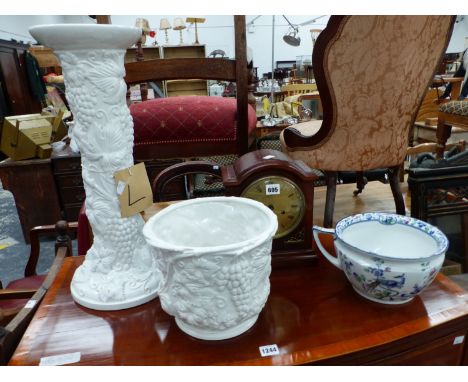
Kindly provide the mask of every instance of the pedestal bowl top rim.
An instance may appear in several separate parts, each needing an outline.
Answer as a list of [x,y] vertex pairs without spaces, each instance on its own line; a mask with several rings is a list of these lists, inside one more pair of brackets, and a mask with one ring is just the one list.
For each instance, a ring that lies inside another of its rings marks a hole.
[[137,42],[142,33],[141,28],[120,25],[104,24],[45,24],[41,25],[36,25],[29,28],[29,32],[39,43],[55,50],[64,50],[68,51],[72,50],[97,49],[126,49]]

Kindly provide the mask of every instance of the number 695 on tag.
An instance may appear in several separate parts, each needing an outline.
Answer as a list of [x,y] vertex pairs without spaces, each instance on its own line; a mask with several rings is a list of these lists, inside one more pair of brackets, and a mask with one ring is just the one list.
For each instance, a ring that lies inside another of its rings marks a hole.
[[280,184],[268,184],[264,187],[266,187],[265,192],[266,195],[279,195],[280,193]]

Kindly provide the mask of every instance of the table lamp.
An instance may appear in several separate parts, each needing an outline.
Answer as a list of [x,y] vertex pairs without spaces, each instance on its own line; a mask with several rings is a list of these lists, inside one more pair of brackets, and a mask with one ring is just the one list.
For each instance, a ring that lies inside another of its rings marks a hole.
[[180,45],[184,44],[183,43],[182,30],[186,28],[186,26],[182,18],[175,18],[174,21],[174,25],[173,29],[176,30],[178,30],[180,34]]
[[148,20],[143,18],[137,18],[135,24],[135,26],[142,29],[142,35],[140,39],[141,44],[144,45],[145,45],[146,40],[146,36],[150,34],[151,31]]
[[195,42],[192,44],[196,45],[199,45],[198,36],[197,23],[203,23],[207,20],[204,18],[189,17],[185,19],[187,23],[194,23],[195,25]]
[[164,30],[165,32],[166,41],[166,45],[170,44],[169,43],[168,34],[167,30],[172,28],[168,20],[169,19],[164,18],[160,20],[160,30]]

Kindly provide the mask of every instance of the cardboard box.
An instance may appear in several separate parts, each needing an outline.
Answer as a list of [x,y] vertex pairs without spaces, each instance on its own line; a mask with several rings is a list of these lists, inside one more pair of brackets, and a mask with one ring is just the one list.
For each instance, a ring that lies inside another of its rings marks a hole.
[[50,143],[60,140],[67,134],[67,127],[62,120],[62,113],[55,117],[50,114],[31,114],[27,115],[6,117],[4,120],[0,147],[1,151],[14,160],[20,160],[38,157],[43,159],[51,156],[51,148]]

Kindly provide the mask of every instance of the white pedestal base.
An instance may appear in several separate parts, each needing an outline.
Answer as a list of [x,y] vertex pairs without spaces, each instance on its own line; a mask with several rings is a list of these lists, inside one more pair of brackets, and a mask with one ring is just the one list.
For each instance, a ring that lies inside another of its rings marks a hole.
[[132,299],[124,301],[111,301],[107,303],[86,298],[81,298],[79,293],[76,290],[73,285],[70,286],[71,294],[75,302],[87,308],[95,310],[108,311],[126,309],[141,305],[145,303],[150,301],[158,296],[158,292],[155,291],[147,295],[141,295]]
[[245,321],[236,326],[223,331],[212,331],[198,327],[188,324],[180,320],[176,317],[175,319],[176,323],[181,330],[186,333],[193,337],[204,340],[222,340],[232,338],[237,336],[243,333],[248,330],[254,325],[258,318],[258,315]]

